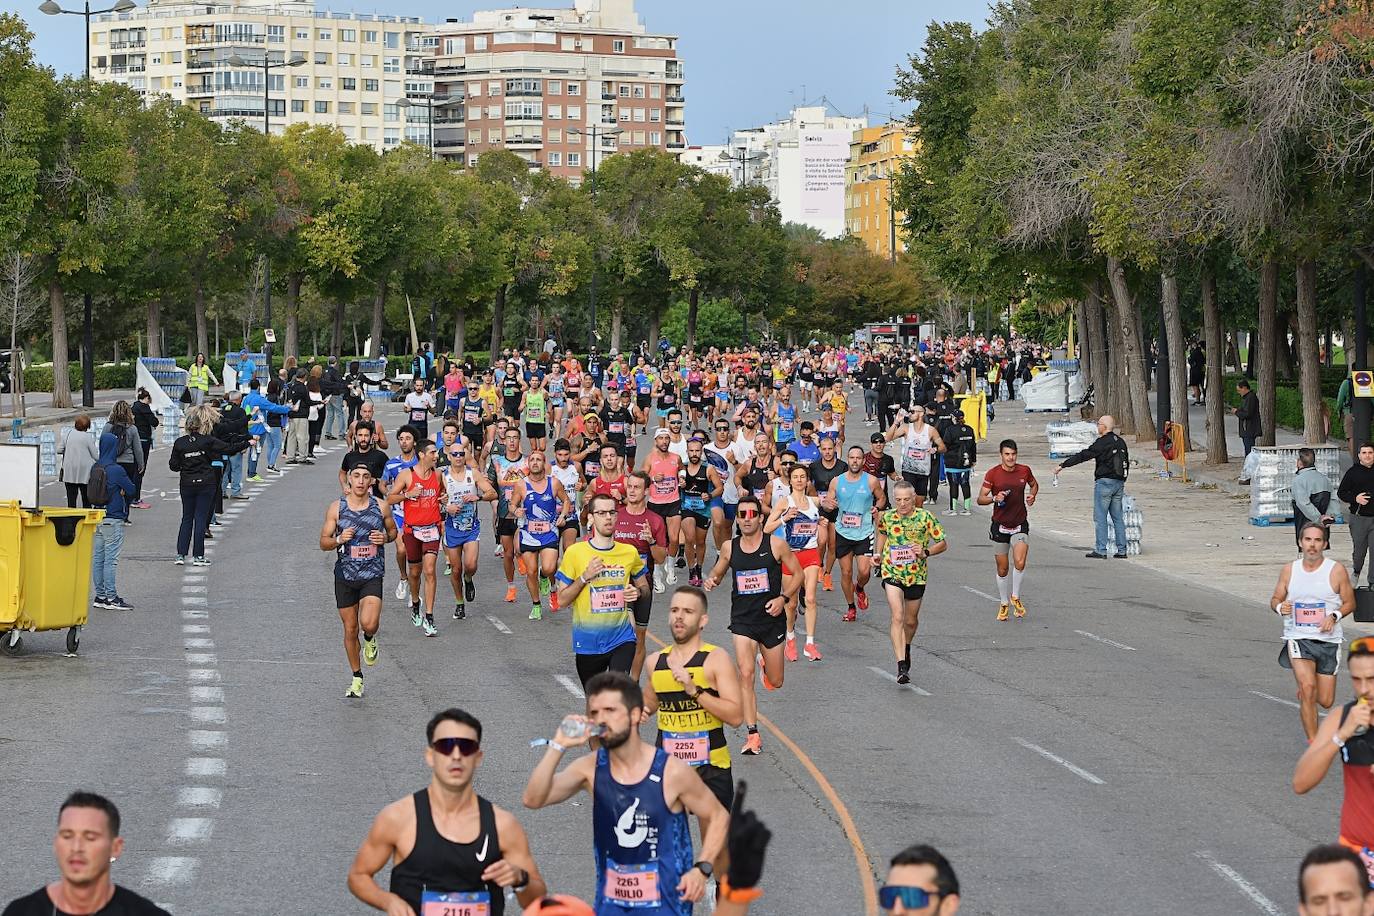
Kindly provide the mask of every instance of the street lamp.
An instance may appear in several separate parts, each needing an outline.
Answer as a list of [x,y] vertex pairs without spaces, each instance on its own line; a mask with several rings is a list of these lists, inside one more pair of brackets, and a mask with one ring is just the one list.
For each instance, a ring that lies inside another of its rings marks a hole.
[[398,99],[395,104],[399,109],[407,109],[411,107],[422,107],[426,109],[427,113],[428,139],[429,150],[431,159],[435,159],[435,146],[433,112],[435,107],[444,103],[432,96],[428,96],[422,101],[405,97]]
[[[747,164],[760,161],[768,158],[768,154],[763,151],[748,153],[745,147],[737,147],[738,155],[733,155],[723,150],[718,155],[719,161],[738,163],[740,172],[738,186],[743,189],[748,183]],[[748,315],[747,308],[741,308],[743,342],[748,343]]]
[[[592,141],[590,160],[591,183],[590,188],[591,200],[594,206],[596,191],[597,156],[600,151],[600,138],[619,136],[624,130],[616,126],[604,130],[600,125],[594,124],[588,129],[570,128],[565,132],[569,135],[589,136]],[[597,274],[594,266],[592,274],[589,291],[590,326],[589,333],[589,350],[595,346],[597,321],[596,304],[596,288]]]
[[[303,54],[297,53],[285,60],[273,62],[266,52],[261,60],[248,61],[236,53],[227,58],[227,63],[233,67],[244,68],[261,66],[264,74],[264,117],[263,126],[265,138],[270,136],[270,70],[288,67],[297,67],[307,64],[307,59]],[[264,328],[272,328],[271,294],[270,289],[271,280],[270,256],[264,256]],[[264,340],[264,354],[269,373],[271,374],[272,342]]]
[[894,180],[892,175],[881,176],[875,173],[868,177],[868,181],[880,181],[888,183],[889,223],[889,235],[890,261],[895,264],[896,256],[895,202],[894,197]]
[[[85,408],[94,408],[93,303],[91,293],[87,290],[83,295],[83,314],[82,345],[84,353],[82,372],[82,403]],[[90,20],[92,16],[108,13],[126,13],[136,8],[136,3],[131,0],[117,0],[112,7],[101,10],[92,10],[89,0],[85,1],[83,10],[66,10],[53,0],[47,0],[38,7],[40,12],[49,15],[80,15],[85,19],[85,58],[84,79],[89,85],[91,64],[90,41]]]

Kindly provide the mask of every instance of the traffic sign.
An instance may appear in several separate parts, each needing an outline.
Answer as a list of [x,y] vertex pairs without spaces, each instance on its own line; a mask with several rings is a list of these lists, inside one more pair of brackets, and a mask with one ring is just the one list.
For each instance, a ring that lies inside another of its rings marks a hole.
[[275,343],[276,341],[275,331],[271,328],[264,329],[264,338],[267,343]]

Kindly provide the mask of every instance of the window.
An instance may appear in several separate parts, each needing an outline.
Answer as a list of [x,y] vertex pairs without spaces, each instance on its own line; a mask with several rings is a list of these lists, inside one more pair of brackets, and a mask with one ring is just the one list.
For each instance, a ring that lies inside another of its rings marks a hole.
[[363,90],[369,92],[375,92],[379,91],[379,81],[375,79],[363,79]]
[[400,132],[399,128],[385,128],[383,141],[385,146],[397,146],[400,142]]
[[488,129],[488,143],[495,145],[499,145],[501,143],[502,133],[501,129]]
[[379,32],[374,30],[363,30],[363,41],[365,42],[374,44],[379,42]]
[[376,57],[373,55],[360,55],[360,66],[364,68],[374,68],[376,65]]
[[649,109],[649,121],[656,123],[661,121],[662,109]]
[[488,41],[487,36],[481,35],[473,36],[473,51],[484,51],[487,49]]
[[341,29],[339,35],[340,41],[349,42],[356,42],[357,38],[357,32],[353,29]]
[[619,87],[619,97],[624,98],[629,98],[631,87],[627,84],[621,84]]
[[467,110],[467,120],[472,121],[480,120],[482,117],[483,110],[481,106],[469,106]]
[[291,100],[292,112],[297,113],[303,113],[305,110],[305,101],[298,99]]
[[164,81],[162,77],[153,77],[151,80],[151,89],[154,91],[161,91],[163,88],[163,83]]
[[285,26],[279,25],[269,25],[267,28],[268,41],[272,43],[283,43],[285,39]]
[[567,165],[570,167],[581,167],[581,153],[577,152],[569,152],[567,155]]
[[318,30],[318,41],[332,41],[332,30]]
[[488,93],[489,96],[496,97],[501,95],[501,83],[498,81],[492,81],[487,84]]
[[548,107],[547,114],[548,118],[553,119],[562,119],[562,105],[551,105]]
[[357,132],[355,127],[350,126],[343,126],[342,131],[346,139],[352,141],[356,140],[356,136]]
[[182,61],[182,51],[172,51],[171,54],[171,63],[176,64],[180,64]]
[[639,122],[643,122],[646,120],[645,113],[645,109],[641,108],[637,108],[633,110],[634,116],[634,121]]
[[330,102],[321,100],[314,103],[314,111],[318,114],[325,114],[329,113],[330,107]]
[[317,79],[317,88],[324,90],[332,89],[332,78],[328,77],[321,77]]
[[580,83],[569,81],[567,84],[567,95],[574,96],[580,95]]
[[341,78],[341,89],[347,91],[356,91],[357,87],[357,82],[356,78]]
[[483,85],[481,82],[469,82],[467,85],[467,96],[470,98],[481,98]]
[[352,65],[353,55],[350,53],[339,53],[337,61],[339,67],[351,67]]
[[400,33],[388,31],[384,33],[385,38],[384,47],[390,49],[399,49],[400,45],[401,37]]
[[383,57],[383,67],[384,73],[400,73],[400,58],[393,56]]
[[619,54],[625,52],[625,42],[621,39],[613,40],[613,52]]
[[151,55],[151,59],[150,63],[153,65],[161,65],[162,61],[162,55],[157,53]]
[[635,130],[632,135],[634,144],[641,146],[645,144],[645,131]]
[[295,37],[297,40],[306,41],[310,40],[310,31],[306,28],[297,28],[295,31]]
[[384,122],[389,123],[399,123],[400,119],[400,112],[398,106],[391,104],[383,104],[383,110]]
[[487,118],[493,120],[499,120],[502,116],[502,110],[499,105],[487,106]]
[[582,116],[582,110],[581,106],[577,106],[569,105],[567,108],[567,118],[570,120],[580,120]]
[[298,76],[294,78],[294,87],[300,89],[309,89],[309,77]]
[[338,103],[338,113],[342,115],[344,114],[349,115],[354,114],[355,106],[354,102],[344,102],[342,101]]
[[640,99],[645,98],[645,88],[642,84],[638,84],[633,87],[633,98]]
[[619,112],[619,122],[629,122],[631,119],[631,110],[627,108],[622,108]]
[[363,116],[375,116],[377,113],[377,104],[373,102],[363,102],[361,104],[360,111]]
[[661,134],[656,131],[650,133],[650,144],[656,146],[660,145],[661,141]]
[[649,88],[649,97],[653,99],[659,99],[662,95],[662,84],[651,84]]
[[562,164],[562,152],[551,151],[547,153],[547,162],[550,167],[560,167]]
[[462,37],[444,39],[444,52],[445,56],[449,56],[462,55],[466,53],[466,39]]
[[550,128],[548,131],[548,139],[550,143],[559,143],[563,142],[563,130],[560,128]]
[[562,81],[556,80],[550,80],[547,84],[547,94],[554,95],[562,95]]
[[314,63],[317,65],[329,65],[330,61],[330,54],[326,52],[315,52],[314,59]]
[[523,100],[505,103],[505,119],[523,118],[528,119],[542,119],[542,102],[538,100]]
[[525,79],[517,78],[505,80],[505,92],[508,94],[542,94],[542,84],[541,80],[535,79]]
[[375,128],[366,126],[364,126],[361,131],[361,139],[365,141],[375,139]]

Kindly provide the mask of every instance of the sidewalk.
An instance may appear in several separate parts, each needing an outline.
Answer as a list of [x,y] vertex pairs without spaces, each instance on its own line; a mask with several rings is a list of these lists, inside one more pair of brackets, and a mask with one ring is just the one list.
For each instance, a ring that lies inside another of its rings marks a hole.
[[[95,390],[95,408],[80,407],[81,392],[78,388],[72,392],[73,401],[78,405],[73,408],[54,408],[50,406],[51,392],[25,392],[26,415],[23,419],[24,434],[29,434],[34,430],[49,426],[71,425],[76,416],[84,413],[94,417],[107,415],[115,402],[119,400],[133,401],[136,393],[135,389]],[[10,395],[0,395],[0,421],[6,428],[5,432],[0,434],[0,438],[9,439],[8,432],[16,418],[10,412]]]

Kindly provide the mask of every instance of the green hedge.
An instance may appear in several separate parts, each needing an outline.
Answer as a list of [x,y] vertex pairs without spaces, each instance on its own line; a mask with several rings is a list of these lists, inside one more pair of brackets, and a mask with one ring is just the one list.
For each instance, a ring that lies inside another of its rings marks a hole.
[[[1300,432],[1304,429],[1304,414],[1301,394],[1296,381],[1280,379],[1276,381],[1275,394],[1275,417],[1277,426]],[[1235,387],[1240,375],[1226,375],[1225,379],[1226,395],[1225,403],[1230,407],[1239,406],[1240,398]],[[1331,413],[1333,430],[1337,429],[1335,404],[1334,387],[1329,396],[1324,398]],[[1323,378],[1323,393],[1326,394],[1327,379]],[[1335,387],[1339,386],[1338,378]]]
[[[132,362],[110,365],[98,365],[95,369],[95,388],[99,390],[112,389],[131,389],[136,387],[136,369]],[[51,392],[53,388],[53,366],[29,366],[24,373],[25,389],[30,392]],[[82,380],[81,364],[71,361],[68,365],[68,373],[71,390],[76,391],[81,390]]]

